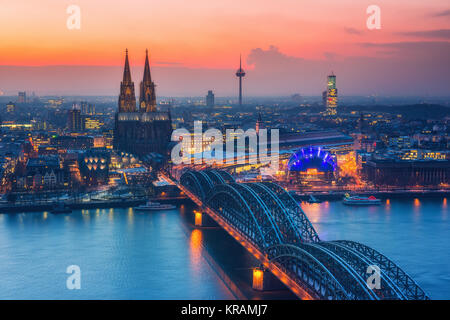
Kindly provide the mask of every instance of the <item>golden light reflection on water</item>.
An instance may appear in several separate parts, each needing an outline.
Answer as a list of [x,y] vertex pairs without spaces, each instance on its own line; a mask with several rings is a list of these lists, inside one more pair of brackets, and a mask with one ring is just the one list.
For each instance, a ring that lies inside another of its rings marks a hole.
[[319,223],[325,220],[325,218],[329,212],[330,208],[330,204],[328,200],[324,202],[320,203],[313,203],[303,202],[301,203],[301,207],[307,216],[311,223]]
[[82,220],[86,225],[89,224],[90,220],[90,216],[88,212],[88,210],[82,209],[81,212],[81,216]]
[[127,220],[129,225],[133,225],[134,219],[134,213],[133,208],[130,207],[128,210],[127,215],[128,220],[127,218]]
[[388,213],[390,213],[391,209],[391,203],[390,199],[386,199],[385,206],[385,211]]
[[202,246],[203,236],[202,231],[198,229],[193,229],[190,238],[190,250],[191,254],[190,256],[191,264],[196,272],[197,271],[198,271],[201,265],[202,255]]
[[179,207],[179,212],[182,217],[185,217],[187,210],[186,206],[182,205]]
[[112,208],[109,209],[108,218],[110,222],[112,222],[114,218],[114,209]]
[[415,221],[419,221],[421,212],[421,203],[419,199],[417,198],[416,197],[413,201],[413,214]]
[[45,211],[43,213],[43,220],[46,220],[48,217],[48,213],[49,212]]
[[446,220],[448,215],[447,204],[447,198],[445,198],[447,197],[443,198],[442,205],[442,211],[444,219]]

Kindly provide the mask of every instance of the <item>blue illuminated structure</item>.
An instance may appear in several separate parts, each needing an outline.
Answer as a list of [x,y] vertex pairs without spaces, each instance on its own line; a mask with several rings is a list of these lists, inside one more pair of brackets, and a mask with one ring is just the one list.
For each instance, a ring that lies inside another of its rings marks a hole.
[[320,147],[314,146],[309,146],[311,147],[302,148],[293,153],[289,160],[287,165],[288,171],[297,171],[304,172],[310,169],[316,169],[320,172],[334,172],[337,166],[335,160],[331,154],[325,150]]

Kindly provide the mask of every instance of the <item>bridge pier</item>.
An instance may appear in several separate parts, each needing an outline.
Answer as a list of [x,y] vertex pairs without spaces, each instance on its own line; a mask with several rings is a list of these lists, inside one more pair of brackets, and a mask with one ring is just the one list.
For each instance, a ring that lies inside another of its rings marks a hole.
[[217,225],[213,219],[207,214],[203,212],[198,210],[194,210],[194,223],[196,227],[213,227],[217,226]]
[[253,274],[252,289],[259,291],[263,291],[282,290],[287,288],[282,284],[280,280],[275,277],[272,273],[263,267],[257,267],[252,270]]

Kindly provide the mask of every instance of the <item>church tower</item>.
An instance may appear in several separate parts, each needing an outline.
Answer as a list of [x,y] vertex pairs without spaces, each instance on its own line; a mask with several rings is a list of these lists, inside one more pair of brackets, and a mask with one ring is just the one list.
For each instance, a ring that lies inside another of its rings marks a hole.
[[140,112],[156,112],[156,103],[155,86],[151,79],[148,55],[148,50],[146,50],[146,55],[144,71],[143,80],[140,85],[140,98],[139,100]]
[[136,99],[135,95],[134,84],[131,79],[131,75],[128,57],[128,50],[126,50],[125,64],[124,68],[123,79],[120,86],[119,105],[119,112],[136,112]]
[[172,131],[171,115],[170,111],[156,111],[155,85],[151,79],[148,55],[146,51],[146,56],[143,80],[140,84],[139,106],[136,106],[136,99],[134,85],[131,79],[130,68],[128,58],[128,51],[126,51],[125,65],[124,70],[123,79],[120,86],[119,105],[118,111],[115,115],[113,142],[114,149],[138,156],[143,156],[152,153],[158,153],[170,159],[170,146]]

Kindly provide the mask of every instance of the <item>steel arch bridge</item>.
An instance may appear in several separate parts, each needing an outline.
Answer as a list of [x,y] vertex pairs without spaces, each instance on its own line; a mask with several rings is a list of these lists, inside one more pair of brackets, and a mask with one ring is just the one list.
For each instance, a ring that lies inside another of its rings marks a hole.
[[[429,298],[416,282],[392,261],[377,251],[360,243],[345,240],[335,241],[321,241],[311,222],[291,195],[276,183],[237,183],[229,173],[219,170],[204,170],[202,171],[187,171],[180,177],[179,186],[189,191],[208,213],[221,221],[229,233],[237,232],[239,236],[263,254],[265,261],[288,277],[310,297],[314,299],[360,299],[369,300],[392,299],[424,300]],[[367,284],[367,279],[373,272],[380,274],[381,286],[371,289]]]

